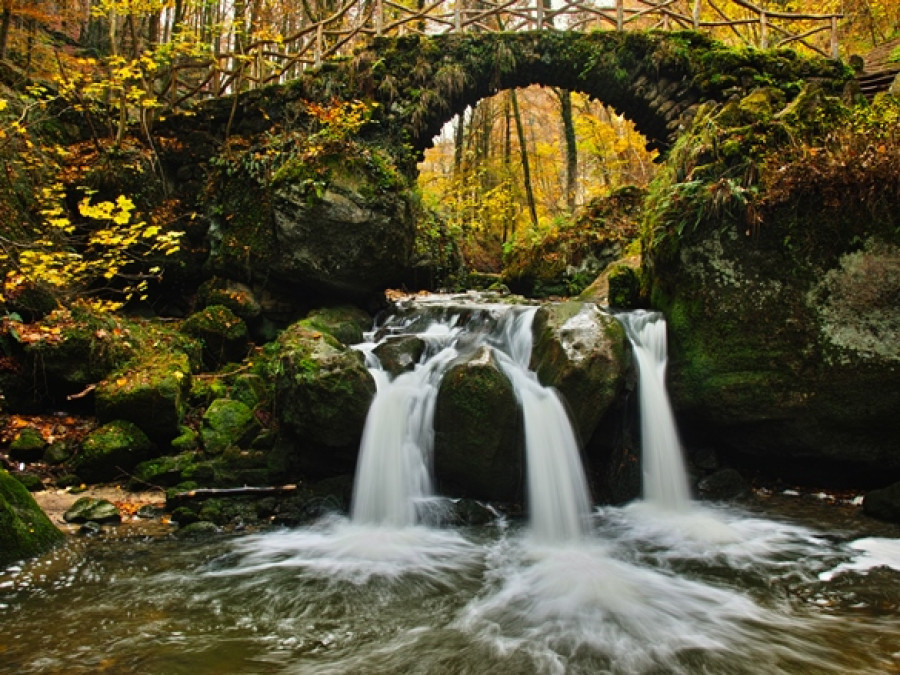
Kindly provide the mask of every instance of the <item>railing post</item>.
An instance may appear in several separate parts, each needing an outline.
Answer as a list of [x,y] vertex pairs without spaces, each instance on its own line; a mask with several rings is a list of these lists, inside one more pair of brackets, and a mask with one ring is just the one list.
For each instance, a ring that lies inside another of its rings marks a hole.
[[693,8],[692,16],[693,30],[699,30],[700,25],[701,7],[701,0],[695,0]]
[[543,0],[535,0],[536,6],[536,29],[540,31],[543,27],[544,11]]
[[768,46],[768,34],[767,15],[765,11],[761,11],[760,16],[760,47],[765,50]]
[[314,63],[315,67],[320,67],[322,64],[322,57],[324,49],[324,24],[320,22],[317,26],[316,35],[316,42],[314,54]]
[[375,29],[377,37],[381,37],[383,32],[383,0],[376,0],[374,11],[375,13]]
[[622,31],[624,28],[624,0],[616,0],[616,25],[617,31]]
[[831,20],[831,48],[832,58],[836,60],[839,59],[838,23],[838,19],[837,15],[832,15]]

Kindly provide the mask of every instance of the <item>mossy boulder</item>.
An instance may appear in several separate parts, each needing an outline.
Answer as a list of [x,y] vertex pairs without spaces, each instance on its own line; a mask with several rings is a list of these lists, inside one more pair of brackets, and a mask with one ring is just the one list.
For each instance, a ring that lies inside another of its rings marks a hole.
[[[879,119],[896,119],[897,103],[882,102],[869,109],[847,109],[820,89],[811,88],[770,118],[757,111],[752,128],[721,128],[713,115],[697,120],[675,151],[653,187],[645,234],[645,269],[651,289],[651,304],[667,316],[669,341],[668,388],[686,446],[716,447],[724,461],[805,482],[846,484],[900,479],[900,461],[896,440],[900,435],[900,314],[897,303],[900,292],[900,174],[897,170],[897,140],[886,134],[882,149],[871,148],[871,133],[879,133]],[[740,150],[726,157],[713,151],[729,142]],[[728,177],[736,175],[754,176],[750,188]],[[797,143],[804,140],[817,151],[812,152]]]
[[214,277],[203,283],[198,290],[198,304],[203,307],[214,306],[224,306],[246,322],[254,321],[262,314],[262,307],[253,290],[247,285],[238,281],[218,277]]
[[0,469],[0,566],[41,554],[62,542],[66,536],[55,527],[25,487],[4,469]]
[[83,480],[89,482],[101,482],[111,480],[123,472],[129,472],[140,462],[148,458],[156,447],[142,430],[133,423],[122,420],[116,420],[108,423],[91,432],[84,440],[81,447],[70,464],[73,471]]
[[231,446],[246,447],[260,430],[260,426],[254,415],[253,410],[240,401],[228,399],[217,399],[210,404],[203,416],[203,425],[200,431],[203,446],[206,453],[219,454]]
[[348,305],[317,309],[309,313],[302,323],[309,328],[329,333],[344,345],[354,345],[363,341],[363,331],[368,331],[372,325],[372,317],[365,311],[357,307]]
[[296,445],[296,454],[292,459],[297,468],[321,475],[336,475],[353,471],[369,406],[375,393],[375,382],[364,365],[362,354],[345,346],[329,334],[309,328],[298,322],[285,330],[277,340],[274,361],[276,401],[275,408],[282,430],[291,435]]
[[64,404],[71,395],[80,393],[137,355],[140,347],[142,331],[139,326],[117,318],[95,314],[82,308],[55,310],[36,323],[26,324],[15,321],[4,322],[0,330],[0,349],[7,358],[0,370],[0,388],[10,409],[19,412],[33,412]]
[[204,308],[187,318],[181,325],[181,332],[203,341],[203,361],[207,368],[214,369],[226,363],[241,361],[247,354],[249,339],[247,324],[230,309],[222,305],[213,305]]
[[30,427],[26,427],[19,432],[10,444],[9,449],[10,456],[13,460],[30,462],[41,459],[47,446],[47,444],[42,435],[37,429]]
[[86,496],[80,498],[64,513],[63,518],[67,523],[84,523],[90,521],[98,523],[121,523],[121,515],[117,507],[111,502],[105,499],[100,499]]
[[138,489],[149,486],[171,487],[181,482],[185,473],[189,474],[199,459],[196,452],[185,452],[174,456],[164,456],[144,461],[138,464],[134,469],[129,484],[130,488]]
[[124,370],[114,374],[99,384],[95,392],[95,410],[100,421],[126,420],[135,424],[151,439],[158,444],[168,443],[179,434],[179,426],[186,410],[186,400],[191,384],[190,362],[186,354],[176,351],[163,350]]
[[434,428],[435,432],[434,461],[435,473],[441,492],[487,500],[508,501],[520,500],[522,495],[523,459],[519,407],[512,385],[496,364],[490,348],[482,347],[477,352],[455,364],[446,372],[441,382],[435,404]]
[[542,306],[536,313],[533,324],[534,342],[531,365],[543,385],[555,387],[566,402],[573,424],[582,443],[586,443],[591,439],[601,420],[624,389],[626,377],[632,367],[631,354],[623,328],[614,318],[601,312],[594,304],[573,301]]

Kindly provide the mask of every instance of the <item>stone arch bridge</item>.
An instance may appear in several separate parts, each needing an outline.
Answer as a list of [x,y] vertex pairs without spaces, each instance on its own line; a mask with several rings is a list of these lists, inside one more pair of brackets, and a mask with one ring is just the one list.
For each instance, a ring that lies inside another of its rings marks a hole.
[[807,82],[816,81],[831,93],[840,93],[852,80],[852,72],[839,61],[817,57],[804,57],[791,50],[734,49],[694,31],[598,31],[592,32],[534,31],[509,33],[470,33],[376,38],[349,57],[327,61],[293,81],[246,92],[234,98],[210,101],[201,107],[200,119],[188,126],[202,125],[221,139],[223,133],[254,134],[297,114],[305,101],[368,99],[380,105],[368,133],[386,136],[385,140],[423,152],[446,122],[480,100],[507,89],[539,85],[570,89],[600,100],[632,120],[653,148],[668,149],[703,101],[722,102],[741,97],[758,87],[776,87],[791,101]]

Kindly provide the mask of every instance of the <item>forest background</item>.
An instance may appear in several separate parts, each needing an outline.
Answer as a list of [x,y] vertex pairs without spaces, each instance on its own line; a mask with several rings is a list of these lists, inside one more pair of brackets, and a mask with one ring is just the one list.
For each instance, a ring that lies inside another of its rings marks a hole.
[[[5,296],[39,284],[52,287],[60,298],[82,297],[99,309],[114,309],[146,295],[149,286],[164,271],[159,261],[182,245],[180,233],[165,223],[165,208],[148,217],[138,212],[129,194],[98,202],[87,189],[73,210],[91,227],[75,226],[72,206],[64,203],[63,185],[77,183],[75,173],[111,154],[128,151],[127,132],[141,134],[152,154],[154,124],[176,111],[189,111],[202,99],[224,96],[288,78],[317,65],[322,53],[306,57],[293,47],[324,19],[349,26],[374,7],[369,1],[342,4],[332,0],[62,0],[3,0],[0,22],[0,150],[5,162],[0,184],[0,262]],[[483,272],[501,272],[547,250],[547,243],[585,235],[578,214],[625,186],[645,187],[654,176],[656,154],[630,121],[600,102],[563,90],[533,87],[502,92],[477,104],[447,125],[419,166],[419,188],[427,216],[420,225],[427,240],[428,228],[448,234],[456,243],[462,266]],[[840,46],[844,58],[890,44],[900,36],[900,6],[891,0],[765,0],[758,5],[774,12],[841,13]],[[55,141],[51,122],[64,111],[91,112],[85,119],[101,121],[91,131],[92,141],[77,149]],[[319,111],[323,124],[334,129],[352,129],[363,121],[365,109],[341,106]],[[711,3],[702,10],[720,18],[731,9]],[[716,37],[740,43],[740,35],[725,31]],[[314,36],[319,48],[330,39],[319,29]],[[333,38],[332,53],[350,50]],[[689,15],[693,3],[679,0]],[[888,57],[900,61],[900,49]]]

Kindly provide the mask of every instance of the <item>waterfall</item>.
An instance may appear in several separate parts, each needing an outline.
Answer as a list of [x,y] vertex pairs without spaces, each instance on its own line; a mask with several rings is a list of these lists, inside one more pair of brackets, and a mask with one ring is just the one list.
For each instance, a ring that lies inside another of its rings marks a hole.
[[536,539],[544,541],[574,541],[585,533],[590,514],[590,501],[586,480],[580,458],[578,444],[565,408],[556,391],[540,384],[534,372],[528,368],[532,345],[532,323],[536,308],[532,308],[507,323],[505,334],[508,349],[498,360],[501,368],[510,380],[523,413],[529,512],[532,534]]
[[590,514],[590,500],[575,435],[564,406],[554,390],[542,386],[528,366],[532,347],[531,329],[536,307],[520,308],[493,304],[487,311],[491,321],[470,321],[467,326],[457,327],[458,316],[434,320],[423,333],[415,333],[429,342],[424,358],[415,368],[392,379],[381,367],[370,346],[363,349],[378,389],[365,425],[355,481],[351,516],[354,523],[403,527],[415,525],[422,520],[423,507],[432,497],[431,476],[434,408],[441,379],[461,353],[488,344],[500,368],[512,384],[523,413],[529,507],[533,537],[546,541],[567,541],[579,538],[585,531]]
[[362,438],[351,507],[351,519],[355,524],[406,527],[418,524],[432,494],[431,471],[434,407],[440,382],[444,373],[458,354],[454,346],[459,331],[445,322],[431,325],[420,335],[427,345],[424,362],[417,364],[412,371],[402,373],[392,380],[369,348],[364,349],[370,371],[376,382],[377,390],[369,410]]
[[621,322],[632,344],[639,370],[639,389],[641,424],[643,481],[644,497],[647,502],[670,510],[683,511],[690,507],[690,491],[677,429],[666,388],[665,375],[667,359],[666,323],[661,313],[640,311],[618,314],[616,318]]

